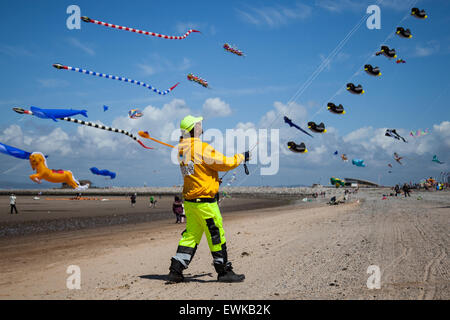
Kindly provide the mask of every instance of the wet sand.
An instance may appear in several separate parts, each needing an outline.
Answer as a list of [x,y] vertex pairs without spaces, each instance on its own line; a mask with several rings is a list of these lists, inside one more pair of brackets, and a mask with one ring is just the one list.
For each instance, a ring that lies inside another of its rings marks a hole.
[[[179,284],[165,284],[170,258],[174,253],[184,225],[174,224],[173,220],[161,219],[148,222],[124,224],[0,238],[0,299],[235,299],[450,299],[450,278],[448,254],[449,236],[450,192],[430,192],[412,193],[411,198],[391,197],[382,201],[383,190],[373,190],[352,195],[350,203],[331,207],[321,201],[306,203],[293,203],[284,206],[251,210],[247,208],[223,214],[230,259],[237,272],[246,274],[246,282],[235,284],[218,284],[204,237],[193,261],[185,273],[187,282]],[[66,286],[68,265],[78,265],[81,269],[81,290],[69,290]],[[368,266],[377,265],[381,272],[381,289],[367,288]]]
[[[172,212],[173,197],[166,196],[156,197],[157,202],[154,208],[149,208],[149,197],[138,197],[135,207],[131,206],[130,198],[123,196],[84,196],[84,200],[72,200],[73,196],[41,196],[39,200],[33,200],[34,196],[17,196],[17,206],[19,214],[10,215],[9,197],[0,195],[0,203],[2,203],[0,218],[0,237],[17,236],[39,233],[85,229],[124,224],[132,224],[162,220],[175,220],[175,216]],[[230,212],[271,207],[277,207],[289,203],[289,200],[248,199],[244,198],[224,198],[220,204],[223,215]]]

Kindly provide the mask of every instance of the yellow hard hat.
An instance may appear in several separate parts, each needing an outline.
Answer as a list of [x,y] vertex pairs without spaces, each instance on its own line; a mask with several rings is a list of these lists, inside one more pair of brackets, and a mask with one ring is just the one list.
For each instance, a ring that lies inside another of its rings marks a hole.
[[190,132],[194,127],[196,123],[201,122],[203,119],[203,117],[195,117],[191,115],[189,115],[184,118],[184,119],[181,120],[180,125],[180,129],[186,131],[186,132]]

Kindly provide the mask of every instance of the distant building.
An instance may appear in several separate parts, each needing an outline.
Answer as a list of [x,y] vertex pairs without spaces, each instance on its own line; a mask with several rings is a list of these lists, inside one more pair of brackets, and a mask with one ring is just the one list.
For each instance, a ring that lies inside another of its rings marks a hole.
[[344,178],[345,182],[345,186],[349,186],[368,187],[379,187],[379,185],[373,182],[359,179],[353,178]]

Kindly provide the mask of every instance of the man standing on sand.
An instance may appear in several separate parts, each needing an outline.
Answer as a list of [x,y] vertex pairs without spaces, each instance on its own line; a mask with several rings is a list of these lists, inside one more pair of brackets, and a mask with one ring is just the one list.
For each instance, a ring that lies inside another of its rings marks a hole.
[[10,214],[13,214],[13,210],[15,210],[15,213],[18,214],[18,212],[16,206],[16,196],[13,194],[11,194],[10,199],[10,210],[11,208]]
[[134,207],[135,207],[136,202],[136,198],[137,194],[135,193],[133,194],[132,194],[130,198],[131,202],[131,206]]
[[219,282],[242,282],[246,277],[242,274],[235,274],[232,269],[231,262],[228,261],[225,234],[222,224],[222,219],[218,205],[216,195],[219,190],[219,181],[218,172],[231,170],[239,166],[239,164],[250,159],[250,151],[243,154],[237,154],[232,157],[226,157],[212,148],[209,144],[202,142],[199,138],[203,132],[202,127],[202,117],[194,117],[189,115],[181,121],[180,126],[183,135],[178,146],[178,155],[182,174],[184,178],[183,194],[186,219],[186,229],[182,234],[175,256],[171,258],[170,272],[168,276],[169,282],[182,282],[184,279],[182,271],[187,268],[194,256],[204,232],[213,258],[213,264],[217,273]]

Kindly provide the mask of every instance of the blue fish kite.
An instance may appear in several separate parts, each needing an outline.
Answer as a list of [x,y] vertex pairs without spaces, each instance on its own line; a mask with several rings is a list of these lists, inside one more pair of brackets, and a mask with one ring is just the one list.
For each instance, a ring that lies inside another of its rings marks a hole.
[[112,179],[114,179],[116,177],[116,173],[108,170],[101,170],[95,167],[91,167],[90,170],[93,174],[98,175],[104,176],[108,176]]
[[51,119],[56,122],[58,118],[61,119],[66,117],[70,117],[79,114],[88,117],[87,110],[64,109],[43,109],[36,107],[32,106],[29,111],[21,108],[13,108],[14,111],[20,114],[24,114],[33,115],[40,118],[45,119]]
[[11,146],[5,145],[7,144],[0,143],[0,152],[20,159],[28,160],[31,154],[31,153]]
[[366,166],[364,162],[364,160],[360,159],[352,159],[352,164],[359,167],[364,167]]

